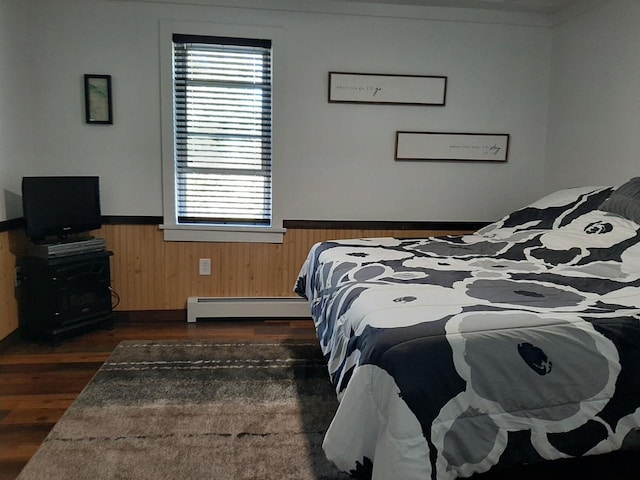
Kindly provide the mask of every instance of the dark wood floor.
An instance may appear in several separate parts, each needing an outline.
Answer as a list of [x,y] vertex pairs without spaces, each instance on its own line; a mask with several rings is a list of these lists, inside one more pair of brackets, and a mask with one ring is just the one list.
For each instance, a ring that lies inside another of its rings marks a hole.
[[5,349],[0,355],[0,480],[13,480],[35,452],[51,429],[108,357],[121,340],[164,340],[168,339],[265,340],[305,339],[316,340],[312,320],[270,321],[243,320],[225,321],[209,321],[190,324],[185,322],[167,321],[128,321],[117,321],[114,330],[101,330],[68,339],[56,347],[17,340],[5,343]]

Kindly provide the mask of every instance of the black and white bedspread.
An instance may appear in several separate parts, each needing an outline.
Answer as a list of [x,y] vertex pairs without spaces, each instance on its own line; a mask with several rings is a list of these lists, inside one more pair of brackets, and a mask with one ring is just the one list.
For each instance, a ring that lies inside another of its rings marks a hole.
[[613,191],[612,187],[563,189],[472,234],[421,239],[376,238],[322,242],[313,247],[301,271],[295,291],[309,299],[317,333],[340,404],[323,444],[328,459],[357,478],[445,480],[468,476],[497,467],[552,459],[598,454],[638,445],[640,422],[640,224],[598,208]]

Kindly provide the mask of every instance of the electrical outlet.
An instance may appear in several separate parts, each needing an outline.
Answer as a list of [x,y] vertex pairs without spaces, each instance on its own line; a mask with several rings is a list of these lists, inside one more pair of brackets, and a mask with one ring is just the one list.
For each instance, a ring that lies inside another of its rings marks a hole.
[[15,268],[14,285],[16,288],[21,286],[22,281],[21,268],[22,267],[16,266]]
[[209,258],[200,258],[199,261],[199,274],[202,275],[211,275],[211,259]]

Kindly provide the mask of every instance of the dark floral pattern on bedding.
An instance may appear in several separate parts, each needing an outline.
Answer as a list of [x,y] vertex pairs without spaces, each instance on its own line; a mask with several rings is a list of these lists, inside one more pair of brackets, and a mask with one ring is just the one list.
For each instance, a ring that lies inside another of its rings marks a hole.
[[388,478],[450,480],[510,464],[609,452],[629,443],[640,428],[640,246],[640,224],[597,209],[613,191],[610,187],[561,191],[517,211],[471,235],[412,239],[361,239],[326,242],[313,247],[301,271],[295,292],[307,298],[340,405],[323,445],[329,459],[357,478]]

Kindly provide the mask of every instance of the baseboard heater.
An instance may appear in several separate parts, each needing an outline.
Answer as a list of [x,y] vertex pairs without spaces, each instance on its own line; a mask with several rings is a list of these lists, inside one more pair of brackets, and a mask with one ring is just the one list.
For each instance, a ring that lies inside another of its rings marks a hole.
[[310,307],[308,301],[302,298],[286,297],[189,297],[187,303],[187,321],[191,323],[201,319],[228,318],[310,318]]

